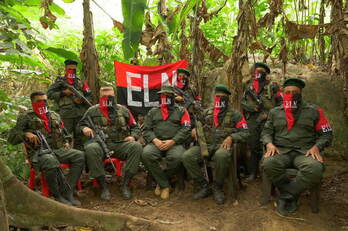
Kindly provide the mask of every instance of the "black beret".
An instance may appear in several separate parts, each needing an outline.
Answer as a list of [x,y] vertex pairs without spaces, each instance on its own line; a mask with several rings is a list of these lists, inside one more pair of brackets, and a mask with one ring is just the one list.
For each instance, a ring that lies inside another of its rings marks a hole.
[[300,88],[302,89],[304,88],[306,84],[305,83],[302,79],[296,78],[288,78],[290,79],[286,79],[284,82],[283,87],[291,86],[295,86]]
[[270,73],[270,68],[264,63],[258,62],[254,64],[254,68],[256,69],[258,67],[264,68],[269,75]]
[[215,87],[215,93],[224,93],[230,95],[231,95],[231,93],[226,85],[222,84],[217,84]]
[[177,69],[177,71],[178,75],[179,73],[183,73],[187,75],[188,76],[190,76],[190,71],[186,69],[182,68],[181,68]]
[[76,65],[79,63],[77,61],[68,59],[69,60],[65,60],[64,62],[65,66],[70,65]]

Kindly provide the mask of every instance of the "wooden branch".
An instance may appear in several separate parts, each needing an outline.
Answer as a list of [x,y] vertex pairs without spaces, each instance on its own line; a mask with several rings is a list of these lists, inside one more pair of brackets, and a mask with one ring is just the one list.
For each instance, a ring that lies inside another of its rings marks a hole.
[[8,231],[9,230],[9,226],[7,216],[6,206],[6,202],[4,194],[4,189],[1,180],[0,181],[0,230],[4,231]]
[[[28,228],[52,225],[58,225],[81,226],[92,228],[96,230],[111,231],[128,229],[147,230],[158,230],[154,224],[147,220],[123,214],[96,211],[78,208],[62,204],[50,199],[41,196],[29,189],[18,180],[15,177],[12,173],[2,161],[0,161],[0,181],[2,181],[4,186],[4,193],[6,200],[6,207],[10,224],[22,228]],[[1,229],[2,231],[7,229]]]

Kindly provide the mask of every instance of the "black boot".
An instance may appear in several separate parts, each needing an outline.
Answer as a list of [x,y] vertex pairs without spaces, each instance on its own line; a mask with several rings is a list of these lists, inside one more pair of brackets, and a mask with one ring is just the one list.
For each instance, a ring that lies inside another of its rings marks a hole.
[[74,191],[76,187],[76,183],[80,177],[82,172],[83,166],[83,165],[81,166],[72,166],[70,169],[68,177],[68,182],[70,186],[70,190],[67,192],[66,197],[74,206],[81,206],[81,202],[75,198],[74,197]]
[[218,183],[214,183],[213,190],[213,195],[216,203],[220,205],[225,203],[225,198],[223,190],[223,184]]
[[245,180],[247,182],[251,182],[255,180],[256,178],[256,174],[255,173],[251,173]]
[[132,198],[132,195],[129,185],[130,182],[133,177],[133,174],[125,173],[124,180],[123,178],[123,183],[121,188],[122,192],[122,195],[123,199],[128,200]]
[[100,185],[102,190],[101,195],[102,196],[100,196],[102,200],[109,200],[111,199],[111,195],[107,187],[107,184],[105,180],[105,176],[103,175],[104,176],[100,176],[96,178]]
[[297,199],[296,198],[287,203],[287,207],[286,205],[287,210],[289,213],[293,213],[297,211],[298,207],[297,203]]
[[300,194],[306,189],[296,182],[296,180],[292,180],[287,184],[286,184],[282,187],[282,191],[287,193],[287,194],[291,195],[291,198],[288,199],[287,205],[287,209],[289,213],[293,213],[297,211],[298,207],[297,203],[300,195]]
[[276,207],[278,214],[280,214],[282,216],[288,216],[289,214],[288,210],[287,209],[287,202],[286,200],[281,198],[282,197],[279,197],[276,202]]
[[60,173],[59,172],[58,168],[54,168],[46,171],[45,170],[45,175],[46,179],[49,189],[50,192],[56,201],[60,202],[67,205],[72,205],[71,202],[65,199],[64,198],[61,194],[59,189],[58,178]]
[[196,200],[208,197],[212,192],[208,184],[209,183],[204,180],[200,182],[196,182],[196,183],[199,187],[199,191],[194,194],[192,198],[194,199],[192,200]]

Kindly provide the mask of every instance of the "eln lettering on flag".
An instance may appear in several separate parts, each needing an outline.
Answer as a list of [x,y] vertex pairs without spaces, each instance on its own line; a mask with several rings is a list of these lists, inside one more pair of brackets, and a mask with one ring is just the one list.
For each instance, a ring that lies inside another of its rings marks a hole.
[[188,61],[182,60],[174,63],[158,66],[139,66],[127,64],[116,61],[114,63],[116,77],[117,93],[117,99],[118,103],[127,106],[136,117],[140,114],[145,115],[151,108],[159,105],[159,97],[157,93],[163,85],[175,85],[177,81],[177,77],[176,70],[180,68],[187,68]]

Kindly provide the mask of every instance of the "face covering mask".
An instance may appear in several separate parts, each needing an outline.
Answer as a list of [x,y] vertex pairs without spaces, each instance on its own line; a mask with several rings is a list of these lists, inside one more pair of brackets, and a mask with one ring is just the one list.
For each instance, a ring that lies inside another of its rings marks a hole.
[[169,116],[169,110],[173,108],[174,106],[174,97],[163,95],[161,95],[160,98],[160,106],[163,120],[167,120],[167,119]]
[[186,78],[182,76],[178,76],[177,79],[177,87],[181,89],[185,89],[188,83],[187,79]]
[[253,88],[256,94],[260,94],[263,89],[265,85],[266,79],[266,73],[264,72],[260,72],[256,71],[254,74],[253,79],[253,84],[252,82]]
[[214,125],[215,127],[219,126],[219,121],[223,119],[225,115],[227,109],[229,98],[228,96],[215,96],[214,101],[214,110],[213,114],[214,120]]
[[50,115],[48,111],[47,102],[48,101],[42,101],[38,102],[33,102],[32,105],[33,110],[38,117],[43,121],[44,129],[50,133],[51,133],[51,126]]
[[67,83],[71,85],[72,86],[74,86],[76,77],[76,69],[67,69],[65,72],[66,79]]
[[286,117],[288,130],[290,130],[292,129],[294,125],[296,120],[296,116],[299,108],[302,101],[302,97],[301,94],[295,93],[297,94],[288,93],[284,93],[283,96],[283,105]]
[[99,101],[99,106],[100,110],[104,116],[108,119],[110,125],[111,124],[112,124],[114,120],[115,114],[114,103],[115,97],[113,96],[108,96],[106,97],[101,97]]

